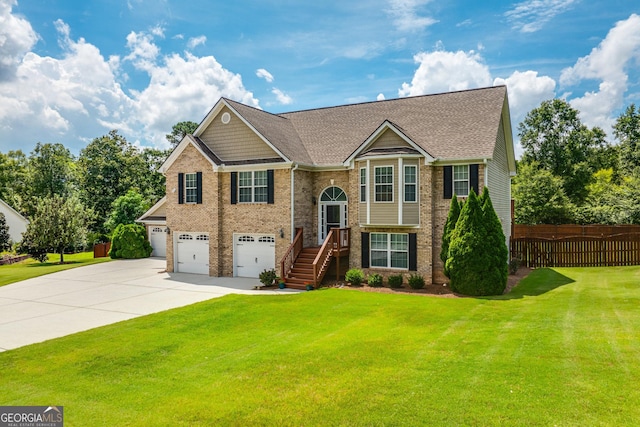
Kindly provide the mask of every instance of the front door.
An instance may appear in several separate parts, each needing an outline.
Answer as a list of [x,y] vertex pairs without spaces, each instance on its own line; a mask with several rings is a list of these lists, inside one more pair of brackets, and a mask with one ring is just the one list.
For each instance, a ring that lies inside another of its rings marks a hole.
[[323,191],[319,199],[319,208],[318,213],[319,217],[318,224],[318,244],[322,244],[329,232],[333,228],[345,228],[347,225],[347,197],[345,192],[339,187],[329,187]]

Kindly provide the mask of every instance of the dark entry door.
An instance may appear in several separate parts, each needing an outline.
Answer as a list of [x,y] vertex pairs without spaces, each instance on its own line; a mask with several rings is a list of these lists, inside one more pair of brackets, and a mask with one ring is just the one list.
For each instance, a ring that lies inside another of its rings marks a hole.
[[341,224],[340,216],[341,210],[341,206],[338,204],[333,205],[329,204],[330,205],[326,205],[326,224],[325,237],[329,232],[332,228],[340,228]]

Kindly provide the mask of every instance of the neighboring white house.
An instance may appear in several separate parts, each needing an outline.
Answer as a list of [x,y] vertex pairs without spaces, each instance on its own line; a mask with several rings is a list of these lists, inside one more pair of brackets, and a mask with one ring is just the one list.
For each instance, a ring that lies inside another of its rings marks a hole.
[[28,220],[1,199],[0,200],[0,212],[4,214],[6,220],[6,224],[9,226],[9,233],[10,237],[13,242],[18,242],[22,240],[22,234],[26,232]]

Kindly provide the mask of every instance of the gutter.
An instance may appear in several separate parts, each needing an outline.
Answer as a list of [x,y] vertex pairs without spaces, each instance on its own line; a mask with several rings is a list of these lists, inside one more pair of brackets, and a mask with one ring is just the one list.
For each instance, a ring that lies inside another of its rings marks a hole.
[[291,188],[291,228],[290,233],[291,231],[290,237],[291,243],[295,235],[295,223],[294,225],[295,217],[295,185],[294,172],[298,169],[299,165],[297,162],[291,170],[291,178],[290,176],[291,182],[290,186]]

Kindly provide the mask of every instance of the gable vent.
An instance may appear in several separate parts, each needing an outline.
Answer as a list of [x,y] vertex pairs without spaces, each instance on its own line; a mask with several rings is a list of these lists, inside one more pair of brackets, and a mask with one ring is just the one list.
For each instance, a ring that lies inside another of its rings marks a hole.
[[221,121],[223,124],[227,124],[230,122],[231,118],[230,114],[228,112],[224,112],[221,117]]

